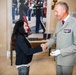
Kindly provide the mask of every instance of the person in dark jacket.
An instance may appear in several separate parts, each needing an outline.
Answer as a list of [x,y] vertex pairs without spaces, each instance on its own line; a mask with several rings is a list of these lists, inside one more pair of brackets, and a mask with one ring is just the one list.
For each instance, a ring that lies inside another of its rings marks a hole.
[[23,17],[24,15],[26,17],[27,16],[27,12],[29,8],[28,5],[28,1],[26,0],[19,0],[20,4],[19,9],[20,18],[18,19],[23,20],[25,21]]
[[26,22],[27,24],[28,30],[30,33],[31,30],[29,26],[27,18],[26,19],[28,9],[29,9],[28,5],[28,1],[26,0],[19,0],[20,4],[19,9],[19,13],[20,15],[19,20],[22,20]]
[[42,27],[43,31],[44,33],[45,31],[45,29],[42,23],[40,17],[41,19],[43,7],[43,2],[39,0],[37,0],[35,5],[34,8],[36,8],[36,33],[39,33],[40,25]]
[[42,50],[42,49],[40,45],[34,48],[31,48],[31,46],[28,40],[27,39],[28,34],[26,24],[23,20],[20,20],[16,22],[14,27],[11,39],[13,43],[11,44],[14,46],[16,53],[16,66],[18,70],[19,75],[29,75],[29,66],[31,65],[29,65],[32,60],[32,57],[34,53],[41,52]]
[[15,16],[17,12],[17,0],[12,0],[12,20],[14,24],[15,22]]

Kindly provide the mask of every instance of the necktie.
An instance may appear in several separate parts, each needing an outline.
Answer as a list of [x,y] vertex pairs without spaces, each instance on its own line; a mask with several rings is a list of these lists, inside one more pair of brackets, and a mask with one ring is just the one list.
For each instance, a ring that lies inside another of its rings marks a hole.
[[64,22],[66,21],[62,20],[62,24],[66,23]]

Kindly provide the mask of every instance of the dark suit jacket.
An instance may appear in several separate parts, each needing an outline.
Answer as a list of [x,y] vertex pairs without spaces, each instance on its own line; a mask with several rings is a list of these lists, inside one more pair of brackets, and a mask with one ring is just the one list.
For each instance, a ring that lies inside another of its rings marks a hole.
[[27,64],[31,62],[33,54],[39,52],[43,51],[41,50],[43,49],[39,46],[35,47],[36,48],[31,48],[31,46],[27,39],[22,35],[18,35],[16,41],[15,40],[15,44],[16,58],[16,65],[18,65]]
[[35,4],[34,8],[36,8],[36,17],[40,17],[42,14],[41,15],[42,11],[40,11],[44,9],[42,9],[43,5],[44,4],[39,3],[41,4]]

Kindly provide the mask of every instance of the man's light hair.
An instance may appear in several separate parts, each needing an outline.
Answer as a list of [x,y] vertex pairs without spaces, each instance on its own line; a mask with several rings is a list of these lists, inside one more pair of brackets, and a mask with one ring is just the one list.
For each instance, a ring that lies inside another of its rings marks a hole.
[[55,5],[60,5],[64,7],[65,7],[65,8],[68,13],[69,9],[68,4],[64,2],[59,2]]

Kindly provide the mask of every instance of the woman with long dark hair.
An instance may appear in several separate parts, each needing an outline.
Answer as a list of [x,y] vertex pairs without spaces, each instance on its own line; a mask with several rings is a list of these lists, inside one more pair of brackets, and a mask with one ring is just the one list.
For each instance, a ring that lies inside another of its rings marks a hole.
[[28,36],[28,34],[26,24],[24,21],[20,20],[18,21],[17,21],[14,27],[11,39],[13,43],[14,44],[12,44],[15,49],[16,53],[16,66],[18,70],[19,75],[29,75],[29,65],[30,67],[29,63],[31,62],[33,54],[39,52],[43,51],[41,50],[43,49],[39,46],[35,47],[36,48],[31,48],[31,46],[29,42],[26,37]]

